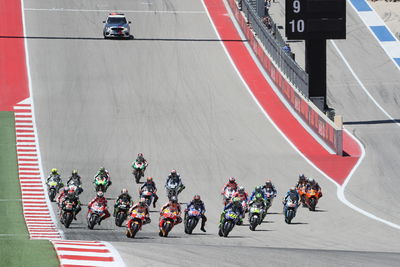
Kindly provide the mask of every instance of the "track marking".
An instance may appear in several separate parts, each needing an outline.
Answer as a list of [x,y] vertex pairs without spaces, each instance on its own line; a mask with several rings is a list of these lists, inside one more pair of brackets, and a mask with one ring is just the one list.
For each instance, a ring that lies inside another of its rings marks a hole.
[[[357,162],[353,167],[348,175],[345,180],[343,186],[342,186],[323,171],[319,168],[300,151],[291,141],[278,127],[273,120],[272,120],[253,94],[250,88],[239,71],[227,49],[223,41],[219,41],[228,58],[239,77],[249,93],[253,99],[264,115],[281,135],[298,154],[302,157],[315,169],[319,172],[325,177],[337,186],[337,196],[340,201],[347,206],[352,209],[370,218],[385,224],[396,229],[400,229],[400,225],[398,225],[378,217],[354,205],[345,198],[344,193],[344,189],[347,184],[349,180],[361,163],[365,155],[365,151],[363,147],[359,141],[345,129],[345,131],[353,140],[357,142],[361,149],[361,155]],[[202,4],[207,12],[207,15],[215,32],[219,39],[221,38],[216,26],[213,21],[204,0],[202,0]],[[237,24],[233,23],[239,33],[241,33],[241,29],[239,28]],[[232,22],[236,21],[229,12],[228,12]],[[246,45],[245,43],[246,49],[251,49]]]
[[380,110],[392,121],[398,126],[400,126],[400,123],[397,122],[396,119],[389,114],[376,100],[367,89],[363,83],[350,65],[336,44],[333,40],[330,40],[331,43],[337,52],[344,62],[347,67],[350,71],[353,76],[362,89],[366,94],[378,108]]
[[157,13],[166,14],[205,14],[205,12],[203,11],[197,11],[193,10],[193,11],[188,10],[184,11],[179,11],[157,10],[117,10],[119,11],[112,10],[108,10],[102,9],[104,10],[86,9],[75,9],[53,8],[26,8],[23,10],[28,11],[39,11],[60,12],[90,12],[109,13],[113,12],[128,13],[144,13],[159,14]]

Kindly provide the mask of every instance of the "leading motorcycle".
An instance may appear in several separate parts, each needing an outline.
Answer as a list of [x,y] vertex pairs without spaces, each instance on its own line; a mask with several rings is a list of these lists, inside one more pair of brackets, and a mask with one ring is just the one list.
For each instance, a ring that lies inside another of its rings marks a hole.
[[143,224],[151,222],[149,218],[147,222],[146,219],[145,214],[144,212],[140,212],[136,209],[132,211],[130,215],[130,219],[127,224],[127,229],[126,236],[129,238],[134,238],[138,231],[141,230]]
[[219,227],[219,236],[223,237],[221,236],[227,237],[239,220],[239,216],[230,209],[225,212],[224,217]]
[[60,222],[67,228],[69,228],[69,227],[72,222],[74,215],[74,203],[68,200],[67,199],[64,203],[62,210],[62,213],[60,218]]

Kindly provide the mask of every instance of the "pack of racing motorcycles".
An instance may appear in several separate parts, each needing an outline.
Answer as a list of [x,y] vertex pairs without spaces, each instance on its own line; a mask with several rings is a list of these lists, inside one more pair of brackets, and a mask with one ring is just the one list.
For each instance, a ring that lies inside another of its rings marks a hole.
[[[253,231],[262,223],[277,194],[276,190],[270,179],[264,185],[255,187],[250,196],[246,193],[244,187],[238,185],[234,177],[230,177],[228,181],[223,187],[221,191],[224,207],[221,214],[218,235],[227,237],[235,225],[242,225],[246,213],[248,213],[249,228]],[[159,225],[159,236],[166,237],[175,225],[184,222],[184,230],[186,234],[191,234],[201,219],[201,231],[206,232],[205,225],[207,219],[205,215],[205,206],[199,195],[195,195],[184,211],[184,219],[181,218],[181,206],[178,200],[178,196],[185,188],[179,174],[173,169],[168,176],[165,185],[168,201],[160,210]],[[151,204],[155,209],[158,198],[156,184],[149,176],[139,189],[139,200],[135,205],[127,189],[123,189],[115,202],[113,215],[117,226],[121,228],[126,219],[126,236],[133,239],[142,226],[151,222],[149,211]],[[68,228],[82,208],[78,197],[83,191],[80,177],[77,170],[73,170],[66,184],[63,184],[57,169],[52,169],[47,181],[49,200],[58,204],[60,222]],[[289,224],[296,215],[297,208],[301,205],[314,212],[318,202],[322,195],[321,189],[316,181],[301,174],[295,187],[290,188],[283,198],[283,211],[285,222]],[[97,196],[88,203],[87,223],[88,229],[93,229],[96,224],[100,225],[102,221],[111,216],[108,210],[107,201],[104,195],[111,183],[109,172],[102,166],[92,180]],[[140,180],[143,177],[148,164],[142,153],[139,153],[137,158],[132,165],[133,175],[137,184]]]

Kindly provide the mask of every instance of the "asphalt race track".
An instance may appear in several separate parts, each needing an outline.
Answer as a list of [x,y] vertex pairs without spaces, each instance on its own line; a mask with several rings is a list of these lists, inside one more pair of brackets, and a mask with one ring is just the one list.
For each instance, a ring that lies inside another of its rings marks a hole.
[[[108,1],[104,0],[77,1],[25,0],[25,17],[34,103],[43,166],[45,171],[55,167],[60,169],[64,178],[76,167],[83,178],[84,191],[81,197],[82,203],[88,203],[95,195],[92,178],[100,166],[105,166],[110,172],[113,184],[106,194],[111,207],[121,188],[127,187],[137,200],[138,194],[131,173],[130,164],[138,152],[143,152],[150,163],[146,175],[154,177],[159,189],[160,201],[151,214],[152,224],[144,226],[135,239],[129,240],[124,235],[125,228],[117,228],[111,218],[89,231],[86,225],[86,206],[69,229],[63,230],[67,239],[110,241],[119,251],[127,266],[162,265],[186,266],[192,263],[207,266],[248,266],[267,262],[271,265],[348,265],[357,266],[396,265],[400,259],[400,232],[353,211],[336,198],[336,186],[307,163],[282,137],[255,104],[226,55],[199,0]],[[399,127],[383,116],[363,92],[333,48],[329,46],[329,80],[331,105],[351,124],[345,126],[360,138],[368,154],[350,182],[346,194],[355,204],[395,223],[400,223],[399,206],[396,191],[399,184],[396,160],[399,152],[393,144],[397,144]],[[364,83],[393,116],[398,117],[396,87],[399,83],[400,75],[370,34],[366,31],[355,13],[349,10],[349,40],[336,42]],[[220,238],[217,234],[219,215],[223,207],[220,189],[229,176],[234,176],[249,191],[269,177],[278,188],[278,196],[265,222],[254,233],[245,225],[234,228],[229,238]],[[175,227],[168,238],[159,238],[157,225],[159,206],[167,201],[163,187],[167,174],[174,167],[181,173],[186,188],[179,197],[181,202],[189,201],[195,193],[200,194],[206,204],[208,220],[205,234],[196,229],[192,236],[184,234],[182,225]],[[292,226],[284,223],[281,199],[288,188],[294,185],[300,172],[318,179],[324,193],[315,213],[300,208]],[[102,40],[102,23],[108,11],[122,10],[132,22],[131,27],[135,40]]]

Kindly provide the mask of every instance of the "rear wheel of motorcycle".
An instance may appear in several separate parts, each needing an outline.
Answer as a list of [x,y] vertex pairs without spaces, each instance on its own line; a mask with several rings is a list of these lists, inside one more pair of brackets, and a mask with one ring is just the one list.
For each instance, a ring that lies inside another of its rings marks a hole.
[[134,238],[138,231],[140,227],[139,224],[138,224],[134,222],[132,222],[131,227],[131,236],[129,237]]
[[311,211],[315,211],[316,205],[316,200],[315,198],[311,198],[310,200],[309,198],[309,210]]
[[192,234],[192,233],[194,229],[195,223],[194,219],[191,218],[187,220],[186,233],[188,234]]
[[115,218],[115,222],[116,226],[121,227],[125,219],[125,214],[122,212],[118,212]]
[[172,228],[172,223],[165,223],[163,229],[163,236],[166,237],[167,237]]
[[64,216],[63,223],[66,228],[70,228],[69,227],[73,219],[73,217],[72,213],[69,212],[65,212],[63,218]]
[[256,227],[258,224],[258,218],[256,216],[252,216],[250,219],[250,225],[249,227],[251,231],[255,231]]
[[138,184],[140,182],[141,174],[139,170],[135,170],[134,174],[136,183]]
[[233,228],[234,227],[234,223],[232,221],[229,221],[225,222],[225,223],[223,227],[223,235],[224,237],[228,237],[228,236],[230,232]]
[[49,192],[49,198],[51,202],[54,202],[54,199],[56,195],[56,190],[53,188],[51,188]]
[[89,229],[93,229],[95,224],[97,223],[98,219],[99,219],[97,215],[93,214],[95,215],[91,215],[88,222],[88,227]]

